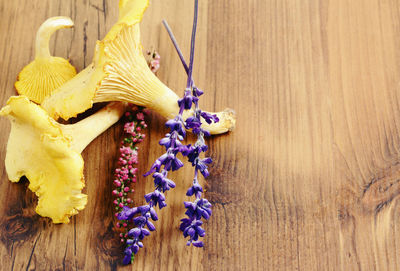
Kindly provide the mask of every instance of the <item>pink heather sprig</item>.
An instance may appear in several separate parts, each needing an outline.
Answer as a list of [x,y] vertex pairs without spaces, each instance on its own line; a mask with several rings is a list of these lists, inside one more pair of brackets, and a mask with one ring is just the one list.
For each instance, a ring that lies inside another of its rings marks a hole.
[[[133,203],[132,199],[127,196],[129,192],[133,193],[135,191],[129,186],[137,181],[137,173],[138,169],[136,166],[138,163],[138,152],[139,148],[136,145],[144,140],[145,136],[143,132],[147,127],[144,118],[145,109],[134,106],[124,115],[128,119],[124,125],[124,131],[127,135],[120,144],[120,156],[118,160],[118,168],[115,169],[115,177],[114,184],[115,188],[112,192],[113,195],[117,197],[114,202],[116,212],[115,215],[118,219],[124,211],[130,209],[130,207]],[[146,60],[149,67],[153,73],[156,73],[160,66],[160,56],[154,49],[150,51],[146,51]],[[127,219],[119,219],[116,225],[120,232],[121,243],[126,243],[128,236],[128,228],[132,222]],[[131,255],[130,262],[134,260],[134,255]]]
[[[131,184],[136,182],[137,178],[138,150],[140,149],[136,145],[141,142],[142,142],[145,137],[143,131],[147,128],[147,124],[145,123],[143,111],[135,106],[129,111],[124,114],[127,120],[124,126],[124,132],[128,135],[121,141],[119,150],[120,154],[118,161],[118,166],[115,170],[114,178],[115,177],[113,184],[115,188],[112,193],[116,198],[113,203],[115,204],[116,217],[126,208],[133,203],[132,199],[128,197],[128,193],[134,192],[134,190],[130,188]],[[121,233],[120,234],[121,242],[125,242],[127,237],[127,228],[130,222],[125,220],[121,220],[116,223],[116,227],[120,229]],[[133,113],[137,110],[137,114]]]

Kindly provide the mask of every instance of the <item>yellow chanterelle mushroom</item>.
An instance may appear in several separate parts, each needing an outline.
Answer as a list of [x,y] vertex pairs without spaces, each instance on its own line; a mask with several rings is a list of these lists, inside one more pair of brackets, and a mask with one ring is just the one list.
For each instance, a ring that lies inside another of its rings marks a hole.
[[64,58],[51,56],[49,49],[49,43],[51,35],[57,30],[63,28],[72,27],[73,23],[71,19],[67,17],[52,17],[45,21],[40,27],[36,35],[35,50],[35,59],[22,69],[15,84],[16,89],[19,94],[27,96],[31,100],[40,104],[46,96],[50,95],[52,91],[56,89],[75,76],[76,72],[75,68]]
[[[139,24],[148,5],[149,0],[120,0],[119,19],[103,40],[97,42],[93,63],[58,89],[42,103],[43,108],[55,119],[60,117],[66,120],[92,107],[93,103],[109,101],[124,101],[149,108],[168,118],[172,118],[180,111],[177,102],[179,97],[156,77],[151,71],[147,64],[142,52]],[[212,134],[223,133],[233,129],[235,122],[235,115],[233,110],[226,110],[222,112],[216,113],[220,121],[209,125],[205,124],[205,128]],[[185,112],[187,118],[192,112]]]
[[11,122],[11,131],[9,137],[5,162],[8,176],[11,182],[18,182],[23,175],[29,179],[29,187],[38,197],[37,213],[42,216],[51,218],[54,223],[68,223],[70,216],[75,214],[84,208],[87,202],[87,196],[81,192],[85,184],[83,172],[84,162],[80,153],[96,137],[116,122],[122,115],[125,109],[125,103],[112,103],[96,113],[74,124],[66,125],[59,124],[46,113],[41,107],[30,101],[24,96],[14,96],[9,99],[6,106],[1,109],[0,116],[7,116]]

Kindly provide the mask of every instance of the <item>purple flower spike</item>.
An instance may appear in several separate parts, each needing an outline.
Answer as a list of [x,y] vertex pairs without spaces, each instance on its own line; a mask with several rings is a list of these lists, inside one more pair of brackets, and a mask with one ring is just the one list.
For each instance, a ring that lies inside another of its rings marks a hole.
[[204,136],[208,136],[211,134],[208,131],[201,128],[202,124],[201,119],[204,119],[207,123],[218,122],[218,117],[214,114],[203,112],[199,109],[198,98],[204,92],[195,86],[192,77],[192,71],[194,55],[195,38],[197,22],[198,0],[195,0],[195,8],[192,33],[190,57],[189,67],[186,63],[173,34],[167,23],[163,22],[183,64],[188,75],[187,86],[185,92],[185,97],[180,100],[180,113],[182,113],[185,101],[189,102],[188,94],[188,90],[191,89],[193,98],[192,102],[195,106],[193,116],[186,119],[185,124],[186,129],[191,129],[192,133],[197,135],[197,142],[193,145],[188,145],[185,147],[180,147],[179,150],[184,156],[187,156],[195,170],[193,185],[187,191],[187,195],[191,196],[195,195],[196,198],[194,202],[184,202],[187,218],[182,219],[180,227],[185,237],[190,237],[187,244],[197,247],[203,247],[203,242],[197,240],[205,235],[205,231],[200,227],[202,224],[201,218],[209,219],[211,212],[211,204],[205,199],[201,198],[203,190],[197,180],[199,170],[206,178],[209,174],[207,167],[211,162],[210,158],[200,159],[200,153],[207,151],[207,147],[204,142]]
[[[156,229],[150,219],[154,221],[158,219],[155,209],[157,205],[161,209],[166,206],[164,192],[165,192],[175,187],[175,183],[166,177],[168,172],[178,170],[184,165],[177,157],[178,152],[187,157],[194,168],[195,174],[193,184],[187,191],[187,195],[196,197],[195,202],[185,202],[186,212],[187,218],[182,219],[180,227],[185,237],[189,237],[188,244],[197,247],[202,247],[204,242],[197,240],[205,235],[205,230],[201,227],[202,223],[201,218],[208,219],[211,214],[211,204],[205,199],[201,198],[203,190],[197,180],[199,170],[204,176],[208,176],[207,165],[212,162],[210,158],[200,159],[200,153],[207,151],[207,147],[204,142],[204,136],[208,136],[209,132],[201,128],[203,118],[207,122],[218,121],[217,116],[207,113],[203,114],[198,105],[199,96],[203,94],[203,91],[194,86],[192,77],[196,28],[197,24],[198,0],[195,0],[195,8],[192,34],[189,67],[184,61],[183,56],[180,52],[175,42],[176,47],[184,64],[188,74],[187,84],[183,98],[178,100],[179,112],[176,117],[167,121],[166,126],[171,130],[158,143],[166,148],[166,152],[157,159],[145,175],[146,176],[153,174],[155,190],[147,194],[144,197],[148,205],[139,207],[135,213],[136,217],[130,216],[136,227],[130,231],[132,238],[126,251],[126,258],[135,255],[143,245],[142,239]],[[186,129],[191,129],[192,133],[197,135],[197,142],[193,145],[185,145],[181,143],[186,135]],[[195,106],[194,112],[192,116],[183,121],[183,111],[190,109]]]

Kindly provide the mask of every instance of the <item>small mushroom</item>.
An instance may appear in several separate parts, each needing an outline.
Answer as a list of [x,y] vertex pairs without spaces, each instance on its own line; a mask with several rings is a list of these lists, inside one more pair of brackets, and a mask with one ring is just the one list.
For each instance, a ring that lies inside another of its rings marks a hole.
[[47,112],[24,96],[13,96],[8,100],[7,105],[0,110],[0,116],[7,116],[11,122],[11,130],[8,141],[5,163],[8,176],[11,182],[18,182],[23,175],[29,179],[29,187],[38,197],[38,204],[35,211],[40,215],[51,218],[54,223],[69,223],[69,217],[76,214],[86,206],[88,196],[82,193],[84,185],[84,177],[83,173],[84,163],[81,153],[86,146],[96,137],[116,122],[123,114],[126,105],[122,103],[111,103],[96,113],[74,124],[64,125],[60,124],[50,117]]
[[31,100],[40,104],[46,96],[48,96],[56,89],[75,76],[76,72],[75,68],[64,58],[51,56],[49,49],[49,43],[51,35],[58,29],[72,27],[73,23],[71,19],[67,17],[52,17],[45,21],[40,27],[36,35],[35,52],[35,59],[22,69],[18,76],[15,86],[19,94],[27,96]]

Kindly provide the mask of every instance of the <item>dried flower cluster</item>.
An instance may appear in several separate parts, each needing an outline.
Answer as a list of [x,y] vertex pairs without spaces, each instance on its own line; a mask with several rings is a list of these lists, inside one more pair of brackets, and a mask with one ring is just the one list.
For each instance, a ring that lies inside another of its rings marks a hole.
[[[114,182],[115,189],[111,192],[116,198],[113,202],[115,206],[115,215],[116,217],[126,208],[133,203],[132,199],[128,197],[128,192],[134,192],[134,190],[130,188],[131,184],[136,182],[137,178],[138,151],[139,149],[137,144],[143,141],[146,135],[142,133],[145,128],[147,128],[147,124],[145,123],[143,110],[139,109],[136,106],[131,108],[132,109],[124,114],[127,120],[124,126],[124,131],[127,135],[121,142],[119,152],[120,152],[120,156],[118,160],[118,166],[115,170],[115,177]],[[128,235],[126,230],[130,222],[126,220],[117,221],[116,227],[120,229],[120,234],[121,242],[125,242]],[[133,112],[137,111],[137,113]]]

